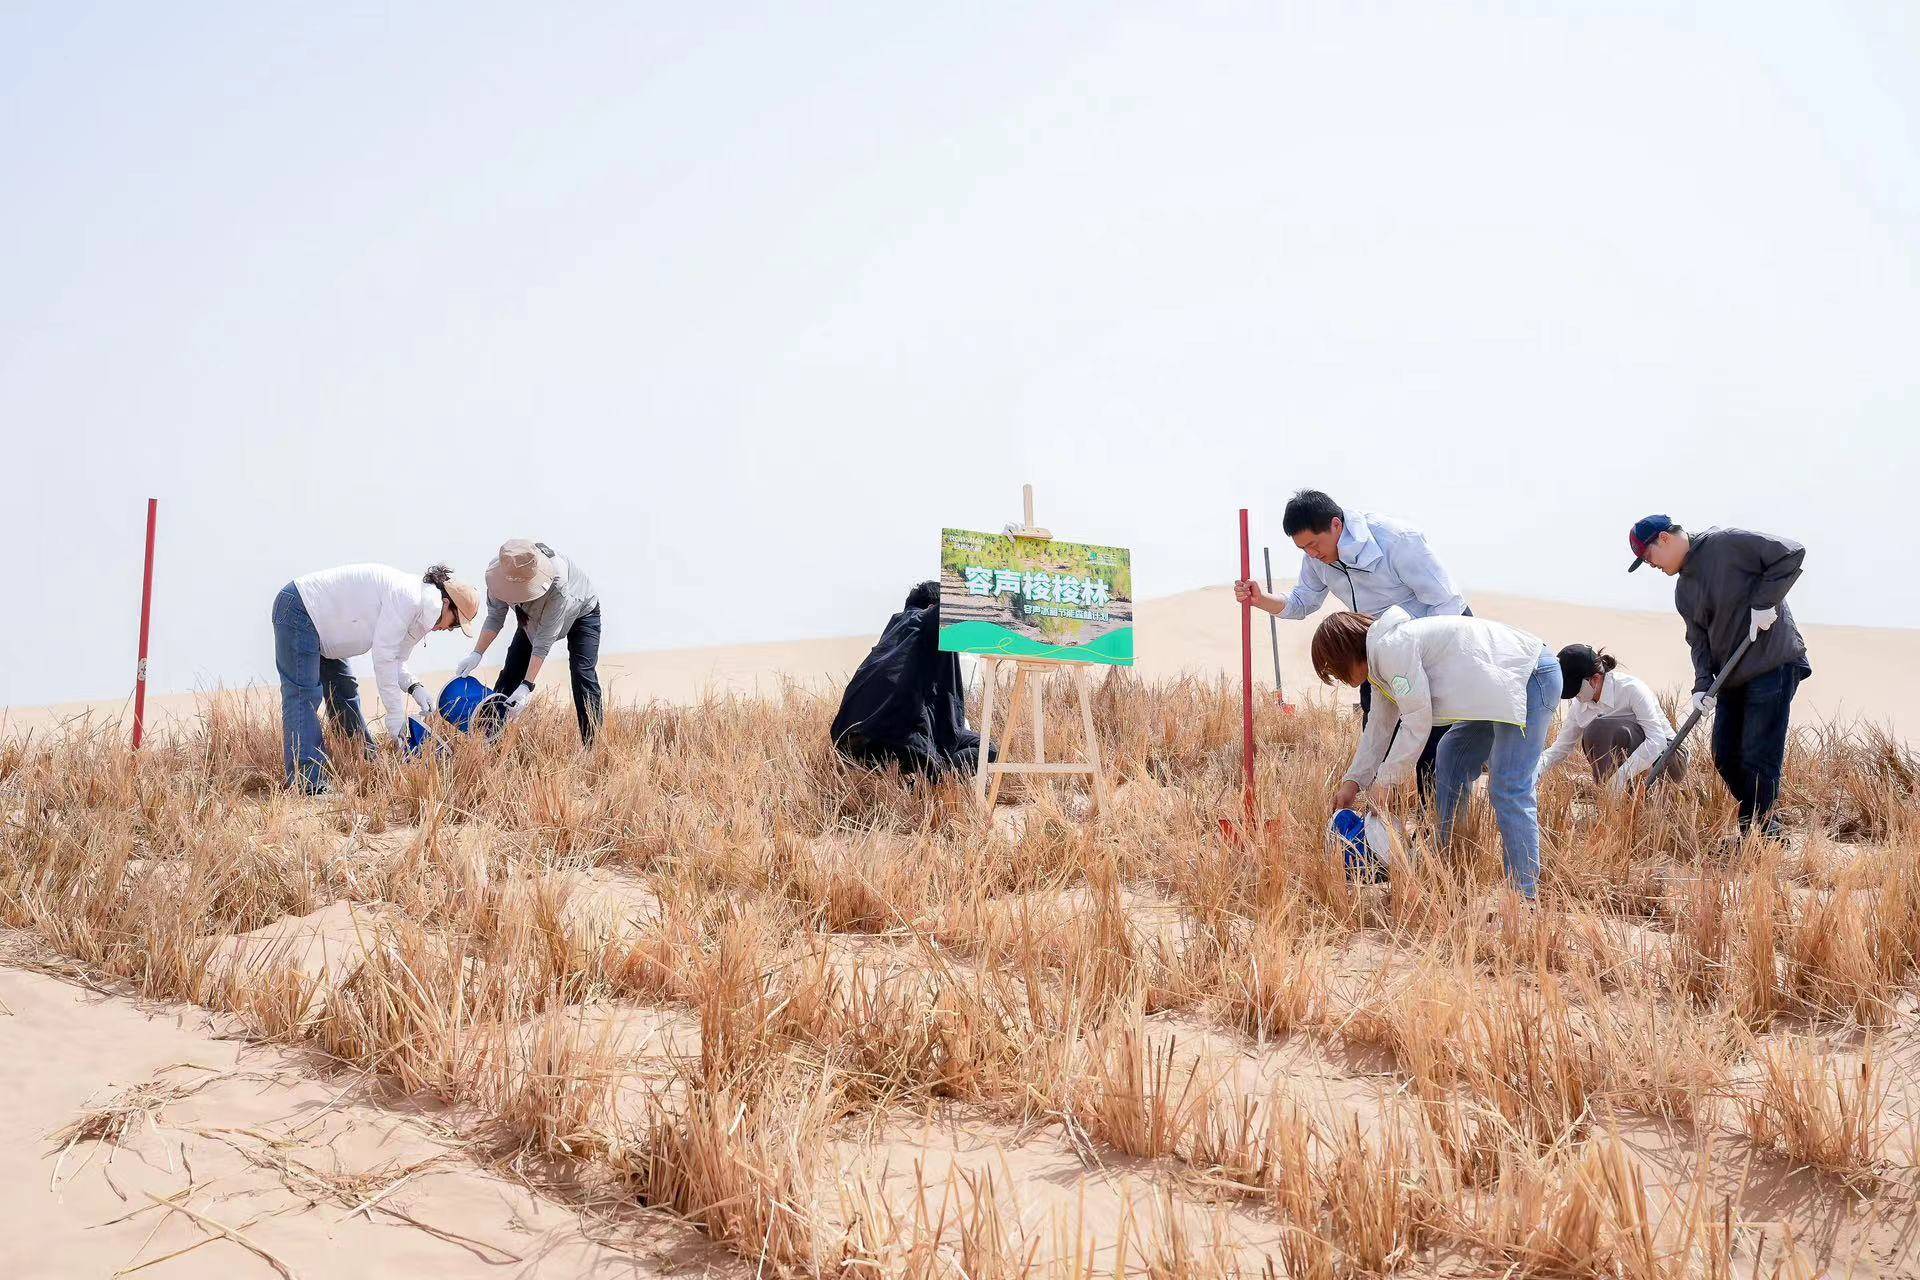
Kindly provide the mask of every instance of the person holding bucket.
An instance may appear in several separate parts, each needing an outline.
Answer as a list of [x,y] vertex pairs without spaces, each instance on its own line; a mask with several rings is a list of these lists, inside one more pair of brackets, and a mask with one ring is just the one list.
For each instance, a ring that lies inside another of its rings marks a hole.
[[[1674,729],[1650,687],[1633,676],[1618,672],[1615,658],[1584,644],[1570,644],[1559,651],[1558,659],[1562,675],[1561,699],[1568,703],[1559,733],[1540,760],[1539,771],[1543,777],[1577,748],[1582,750],[1596,780],[1615,793],[1624,792],[1630,782],[1647,771],[1674,736]],[[1678,754],[1672,768],[1684,767],[1684,759]]]
[[556,642],[566,639],[577,723],[582,742],[590,747],[604,715],[597,665],[602,623],[599,602],[588,576],[580,566],[543,543],[518,538],[504,543],[486,572],[487,614],[473,651],[456,667],[456,677],[471,675],[504,625],[507,611],[511,607],[519,624],[494,689],[506,697],[506,714],[511,718],[521,713],[532,698],[545,659]]
[[278,595],[272,612],[277,666],[282,692],[283,760],[288,786],[316,795],[329,789],[323,773],[328,762],[317,711],[323,701],[333,721],[347,736],[371,745],[348,658],[371,653],[389,735],[402,745],[408,741],[408,695],[428,714],[434,710],[433,697],[406,671],[405,660],[426,633],[458,627],[469,635],[480,604],[477,589],[454,578],[449,567],[436,563],[421,578],[381,564],[353,564],[306,574],[288,583]]
[[1332,613],[1317,628],[1310,651],[1314,669],[1325,684],[1338,680],[1355,687],[1370,684],[1378,698],[1352,763],[1334,797],[1335,809],[1352,809],[1363,790],[1395,787],[1410,780],[1433,727],[1451,725],[1437,751],[1435,791],[1440,845],[1448,844],[1457,812],[1482,770],[1490,773],[1489,794],[1500,829],[1509,884],[1530,901],[1536,897],[1539,859],[1536,777],[1563,681],[1559,661],[1539,638],[1508,625],[1470,616],[1442,615],[1414,618],[1396,605],[1375,617],[1348,611]]

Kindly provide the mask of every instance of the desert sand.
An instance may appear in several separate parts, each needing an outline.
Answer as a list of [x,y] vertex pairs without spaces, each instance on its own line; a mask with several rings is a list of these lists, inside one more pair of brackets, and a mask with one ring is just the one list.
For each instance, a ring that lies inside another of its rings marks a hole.
[[[0,1108],[0,1276],[369,1276],[763,1274],[736,1225],[704,1231],[673,1214],[569,1198],[540,1170],[489,1154],[486,1118],[396,1087],[387,1074],[301,1046],[261,1044],[256,1022],[191,1003],[136,999],[124,983],[64,957],[44,932],[0,933],[0,1030],[7,1104]],[[1015,1204],[1042,1273],[1059,1274],[1085,1231],[1099,1271],[1118,1265],[1117,1237],[1218,1244],[1220,1257],[1162,1264],[1166,1276],[1220,1275],[1228,1260],[1253,1269],[1297,1238],[1266,1200],[1214,1185],[1256,1174],[1205,1172],[1198,1156],[1133,1155],[1126,1118],[1085,1099],[1015,1124],[1005,1106],[916,1099],[813,1125],[843,1196],[831,1220],[854,1240],[868,1205],[910,1216],[923,1188],[988,1187]],[[1595,1148],[1659,1185],[1651,1200],[1671,1230],[1690,1187],[1740,1216],[1739,1273],[1768,1274],[1799,1245],[1779,1243],[1784,1223],[1817,1265],[1858,1265],[1860,1275],[1913,1275],[1920,1230],[1902,1173],[1920,1163],[1920,1047],[1911,986],[1897,983],[1897,1015],[1874,1042],[1887,1138],[1869,1166],[1886,1182],[1871,1213],[1859,1212],[1860,1185],[1809,1168],[1742,1130],[1741,1111],[1765,1053],[1787,1053],[1807,1030],[1852,1073],[1864,1042],[1852,1026],[1807,1017],[1780,976],[1781,1010],[1795,1010],[1716,1084],[1681,1080],[1672,1089],[1711,1096],[1691,1125],[1637,1113]],[[1355,922],[1383,908],[1355,900],[1354,915],[1280,944],[1269,958],[1293,976],[1260,995],[1242,993],[1238,1024],[1169,995],[1121,1020],[1094,1072],[1160,1071],[1215,1100],[1288,1098],[1326,1142],[1350,1126],[1362,1178],[1379,1181],[1390,1108],[1417,1072],[1404,1045],[1327,1011],[1341,1000],[1377,1019],[1412,1008],[1417,991],[1365,985],[1412,963]],[[783,980],[828,1002],[871,990],[875,1026],[891,1015],[876,993],[912,988],[932,956],[964,973],[989,970],[1072,950],[1111,911],[1084,886],[984,898],[936,932],[968,940],[950,952],[896,918],[864,919],[866,898],[913,894],[885,881],[907,850],[857,826],[777,849],[791,891],[843,912],[781,963],[817,966]],[[536,793],[524,829],[487,828],[514,848],[529,838],[574,947],[600,947],[672,933],[653,870],[549,835],[599,822],[591,800],[571,801]],[[792,684],[826,697],[868,650],[868,636],[619,656],[602,667],[617,702],[687,705],[714,694],[776,694]],[[321,985],[346,983],[399,912],[373,888],[342,896],[280,886],[301,908],[213,938],[210,965],[288,971]],[[1909,681],[1880,681],[1920,657],[1920,632],[1816,627],[1807,631],[1817,675],[1803,690],[1801,724],[1864,718],[1904,736],[1920,732],[1920,699]],[[380,813],[282,801],[237,837],[275,866],[294,849],[294,875],[325,880],[347,861],[386,865],[432,835]],[[713,1032],[710,1013],[666,999],[577,1005],[542,1017],[571,1047],[604,1042],[633,1080],[662,1081]],[[1475,609],[1562,642],[1601,644],[1658,687],[1683,687],[1687,660],[1675,618],[1478,594]],[[1218,678],[1239,664],[1231,593],[1215,587],[1140,605],[1140,676]],[[1878,857],[1815,835],[1795,850],[1782,916],[1798,931],[1782,944],[1819,1002],[1845,962],[1804,953],[1827,911],[1854,865],[1880,875]],[[1567,982],[1662,966],[1667,937],[1640,914],[1585,913],[1559,942],[1499,925],[1566,969]],[[1178,990],[1167,958],[1193,946],[1194,896],[1135,886],[1134,872],[1115,897],[1129,965]],[[1187,810],[1142,768],[1121,791],[1119,830],[1144,838]],[[7,729],[42,740],[77,721],[112,725],[124,708],[85,704],[8,711]],[[1280,659],[1291,697],[1312,706],[1331,700],[1305,663],[1310,625],[1281,624]],[[1039,857],[1063,847],[1051,808],[1020,805],[999,814],[1000,833]],[[1226,750],[1169,743],[1232,723],[1218,695],[1205,723],[1164,725],[1162,751],[1218,767]],[[1471,1273],[1486,1261],[1431,1242],[1391,1264],[1404,1274]],[[703,857],[733,837],[659,809],[660,829]],[[203,696],[154,698],[155,725],[189,734],[207,705]],[[1301,982],[1291,1033],[1247,1035],[1248,1019],[1280,1018],[1292,980]],[[258,691],[249,750],[272,760],[270,694]],[[562,691],[541,730],[561,759],[572,756]],[[1337,752],[1324,743],[1285,785],[1311,788]],[[1630,887],[1647,902],[1693,900],[1658,875]],[[1340,964],[1315,977],[1302,960],[1339,935]],[[1256,675],[1272,680],[1265,618],[1256,614]],[[894,1256],[841,1274],[878,1277],[903,1273]],[[161,813],[184,833],[224,820]],[[1444,939],[1468,937],[1481,921],[1463,918]],[[1314,731],[1338,738],[1338,723],[1320,711]],[[1306,714],[1267,731],[1301,734]],[[626,1116],[633,1099],[618,1094],[607,1113]],[[1339,1217],[1338,1156],[1328,1175]],[[1220,875],[1258,878],[1224,861]]]
[[[603,655],[601,677],[612,701],[687,704],[713,694],[772,694],[789,682],[820,691],[838,687],[867,653],[872,635]],[[1905,677],[1920,661],[1920,630],[1842,626],[1805,626],[1815,676],[1797,694],[1794,716],[1801,726],[1873,724],[1909,741],[1920,734],[1920,681]],[[1662,691],[1690,689],[1692,674],[1681,621],[1670,611],[1622,611],[1482,592],[1469,596],[1477,614],[1530,630],[1554,648],[1581,641],[1610,651],[1629,670]],[[1137,673],[1151,681],[1179,675],[1237,675],[1239,664],[1237,613],[1228,587],[1214,587],[1144,601],[1138,606]],[[84,719],[97,724],[118,723],[131,713],[127,701],[99,701],[0,709],[0,732],[19,732]],[[1291,700],[1333,696],[1313,678],[1307,656],[1314,620],[1279,624],[1279,652],[1284,688]],[[207,694],[173,693],[149,697],[149,726],[189,723],[204,709]],[[1255,682],[1271,688],[1274,669],[1266,615],[1255,614]],[[563,645],[551,655],[541,693],[566,698]],[[364,659],[357,659],[364,703],[372,716],[379,703]],[[419,674],[435,687],[451,674],[444,671]],[[488,664],[480,673],[490,678],[498,668]]]

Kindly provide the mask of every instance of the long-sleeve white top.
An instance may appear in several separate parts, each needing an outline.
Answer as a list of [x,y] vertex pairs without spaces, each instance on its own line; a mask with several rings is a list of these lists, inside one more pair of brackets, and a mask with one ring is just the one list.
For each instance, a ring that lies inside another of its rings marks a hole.
[[415,681],[404,665],[407,656],[438,622],[442,609],[441,591],[414,574],[380,564],[364,563],[325,569],[296,578],[294,584],[318,633],[322,656],[339,660],[370,653],[389,734],[404,742],[407,722],[406,691]]
[[1635,677],[1611,671],[1604,676],[1597,701],[1574,698],[1563,703],[1560,731],[1540,760],[1539,769],[1542,773],[1556,766],[1577,748],[1584,730],[1597,719],[1630,714],[1645,732],[1645,738],[1608,781],[1615,790],[1623,789],[1627,782],[1650,768],[1676,732],[1650,687]]

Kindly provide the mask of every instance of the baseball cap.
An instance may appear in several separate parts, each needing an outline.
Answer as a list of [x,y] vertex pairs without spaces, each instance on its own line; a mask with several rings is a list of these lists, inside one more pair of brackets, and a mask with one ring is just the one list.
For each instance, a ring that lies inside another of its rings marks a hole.
[[1574,698],[1583,684],[1600,670],[1599,656],[1592,647],[1584,644],[1570,644],[1559,651],[1557,656],[1563,678],[1561,699],[1565,700]]
[[1635,557],[1628,567],[1629,572],[1636,570],[1645,562],[1644,557],[1647,550],[1659,535],[1674,528],[1674,522],[1665,514],[1647,515],[1634,523],[1629,532],[1629,543]]

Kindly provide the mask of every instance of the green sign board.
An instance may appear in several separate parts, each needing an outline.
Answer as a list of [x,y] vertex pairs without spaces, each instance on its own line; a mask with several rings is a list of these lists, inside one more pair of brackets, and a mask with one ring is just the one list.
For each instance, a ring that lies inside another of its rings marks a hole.
[[1133,666],[1133,596],[1129,553],[1127,549],[944,528],[942,534],[939,648],[943,651],[1010,658]]

